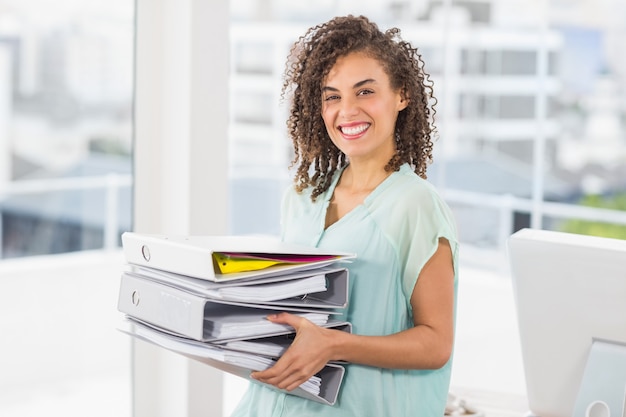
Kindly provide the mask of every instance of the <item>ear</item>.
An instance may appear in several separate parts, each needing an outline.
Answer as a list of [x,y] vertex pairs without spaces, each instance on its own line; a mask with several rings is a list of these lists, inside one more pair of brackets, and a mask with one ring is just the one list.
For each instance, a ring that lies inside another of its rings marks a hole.
[[402,98],[399,104],[400,104],[398,111],[402,111],[403,110],[409,105],[409,100],[405,98]]
[[407,97],[406,92],[403,88],[400,92],[400,99],[398,103],[397,110],[397,111],[401,111],[408,107],[409,102],[409,98]]

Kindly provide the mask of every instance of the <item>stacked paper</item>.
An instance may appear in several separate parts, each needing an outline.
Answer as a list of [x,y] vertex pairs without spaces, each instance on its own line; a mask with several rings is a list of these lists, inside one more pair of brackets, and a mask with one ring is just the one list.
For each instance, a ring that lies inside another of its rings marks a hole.
[[216,289],[210,292],[210,295],[217,298],[260,303],[270,301],[274,301],[296,297],[301,297],[320,292],[326,291],[326,276],[320,274],[308,278],[296,279],[279,283],[264,284],[260,284],[252,286],[235,286]]
[[[266,315],[286,311],[301,316],[320,326],[351,332],[351,324],[332,318],[348,304],[348,271],[343,263],[353,257],[349,254],[329,253],[317,249],[286,244],[273,239],[226,236],[179,237],[125,233],[122,237],[124,253],[129,266],[121,278],[118,309],[125,314],[130,326],[123,330],[133,336],[231,373],[248,378],[251,371],[267,369],[283,354],[293,340],[294,330],[290,326],[269,322]],[[316,376],[291,393],[327,404],[334,404],[345,369],[339,364],[330,363]]]
[[[236,339],[256,336],[260,334],[266,334],[290,332],[289,326],[271,322],[266,319],[267,312],[244,307],[233,310],[227,317],[215,315],[205,315],[205,322],[212,337],[223,339]],[[325,325],[328,321],[329,314],[315,313],[297,313],[297,315],[305,318],[318,325]]]
[[[276,361],[269,357],[260,355],[250,352],[247,353],[235,350],[231,350],[212,345],[191,340],[185,340],[175,335],[169,334],[165,332],[160,332],[156,329],[145,325],[140,322],[135,322],[133,326],[122,331],[146,341],[150,342],[167,349],[195,359],[199,358],[214,361],[230,367],[231,373],[236,370],[260,371],[271,367]],[[299,389],[313,396],[319,396],[321,385],[321,378],[318,376],[313,376],[299,387]]]
[[284,337],[279,340],[267,340],[262,342],[258,342],[246,340],[233,341],[225,343],[225,347],[233,350],[250,353],[254,353],[265,356],[276,358],[281,356],[287,349],[290,346],[292,339]]

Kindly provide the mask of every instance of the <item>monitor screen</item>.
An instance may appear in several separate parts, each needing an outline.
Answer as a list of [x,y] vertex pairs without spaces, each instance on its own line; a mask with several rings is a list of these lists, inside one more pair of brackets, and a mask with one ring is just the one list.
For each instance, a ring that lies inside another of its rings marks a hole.
[[[571,417],[594,338],[626,344],[626,240],[603,238],[541,230],[523,229],[513,234],[508,241],[508,252],[518,319],[529,409],[532,414],[541,417]],[[612,416],[622,416],[622,409],[611,412]],[[624,399],[620,397],[619,402],[623,404]]]

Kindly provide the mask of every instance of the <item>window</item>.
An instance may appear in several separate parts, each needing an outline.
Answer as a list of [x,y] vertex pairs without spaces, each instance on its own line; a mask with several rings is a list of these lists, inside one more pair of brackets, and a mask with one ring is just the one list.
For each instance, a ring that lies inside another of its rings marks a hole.
[[537,55],[536,51],[512,50],[483,50],[469,49],[461,51],[461,73],[471,75],[531,75],[535,74],[537,69],[536,65]]
[[0,295],[0,331],[3,335],[3,354],[0,360],[0,389],[3,393],[0,415],[25,416],[131,416],[130,343],[116,328],[119,318],[115,310],[118,282],[123,260],[118,249],[120,232],[131,229],[132,208],[131,195],[132,179],[134,0],[49,1],[41,0],[0,0]]
[[[517,206],[523,213],[511,212],[506,216],[530,218],[531,199],[571,204],[586,193],[581,184],[612,194],[620,191],[607,184],[620,183],[618,171],[591,169],[594,165],[612,161],[616,164],[625,145],[617,139],[624,133],[624,111],[618,104],[619,80],[625,69],[614,46],[620,30],[598,17],[591,26],[585,21],[583,7],[577,17],[560,9],[561,3],[546,2],[545,6],[556,10],[547,20],[521,6],[503,10],[493,2],[453,2],[449,6],[449,18],[456,23],[445,32],[445,3],[430,2],[422,7],[393,2],[386,6],[359,6],[354,9],[367,15],[376,12],[380,26],[400,26],[405,38],[414,42],[424,54],[427,69],[432,73],[439,102],[437,118],[441,136],[440,151],[432,168],[431,180],[450,192],[471,190],[492,195],[506,194],[507,186],[494,179],[517,178],[521,186],[510,185],[510,195],[527,200]],[[233,198],[237,231],[244,232],[243,224],[256,224],[256,233],[266,225],[268,231],[277,232],[276,217],[260,210],[238,209],[240,203],[251,208],[250,199],[261,196],[261,201],[276,201],[278,191],[288,184],[286,169],[290,161],[290,146],[286,137],[284,108],[279,101],[280,81],[288,48],[305,28],[344,11],[338,6],[309,7],[258,1],[244,6],[231,5],[233,17],[231,36],[233,55],[232,75],[231,170],[233,178]],[[600,136],[611,136],[617,154],[601,156],[602,151],[590,144],[602,140]],[[487,171],[485,179],[459,173],[470,159]],[[558,212],[546,217],[535,209],[533,215],[542,227],[561,227],[553,218]],[[507,229],[493,232],[492,244],[502,245],[501,237],[513,232]],[[260,174],[265,188],[257,194],[251,192]],[[440,165],[445,165],[446,178],[437,178]],[[510,159],[517,160],[515,172],[510,164],[499,162]],[[254,215],[263,218],[262,222],[253,222]],[[267,209],[275,210],[276,204],[266,204]],[[585,59],[577,45],[584,46]],[[483,200],[478,193],[475,201]],[[542,155],[534,151],[539,146]]]
[[1,257],[7,258],[68,252],[118,246],[119,232],[130,228],[131,210],[130,189],[132,120],[132,72],[133,52],[132,1],[96,2],[83,3],[68,1],[55,2],[54,6],[38,0],[17,1],[1,0],[0,5],[0,110],[0,152],[3,162],[0,173]]

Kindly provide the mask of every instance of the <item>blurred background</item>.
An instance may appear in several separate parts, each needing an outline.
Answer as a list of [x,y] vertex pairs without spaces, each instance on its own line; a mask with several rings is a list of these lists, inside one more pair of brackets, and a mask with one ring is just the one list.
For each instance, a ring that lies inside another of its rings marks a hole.
[[[230,234],[277,234],[280,197],[290,180],[291,145],[285,134],[286,104],[280,102],[281,77],[289,47],[306,28],[340,14],[365,14],[385,29],[396,25],[419,50],[434,81],[439,137],[435,145],[435,161],[427,173],[455,213],[464,250],[463,263],[492,289],[507,288],[508,272],[502,260],[507,237],[519,228],[530,227],[626,239],[626,56],[623,52],[626,35],[626,3],[620,0],[358,0],[299,2],[284,0],[232,0],[230,4],[230,60],[228,156],[229,160]],[[131,416],[130,347],[126,339],[115,334],[117,280],[113,279],[121,264],[120,233],[132,229],[134,75],[136,7],[135,0],[0,0],[0,332],[2,339],[0,367],[0,416],[29,416],[84,415],[80,404],[89,403],[94,409],[92,415]],[[519,379],[501,390],[524,391]],[[511,307],[500,300],[488,314]],[[472,384],[459,375],[458,385]]]

